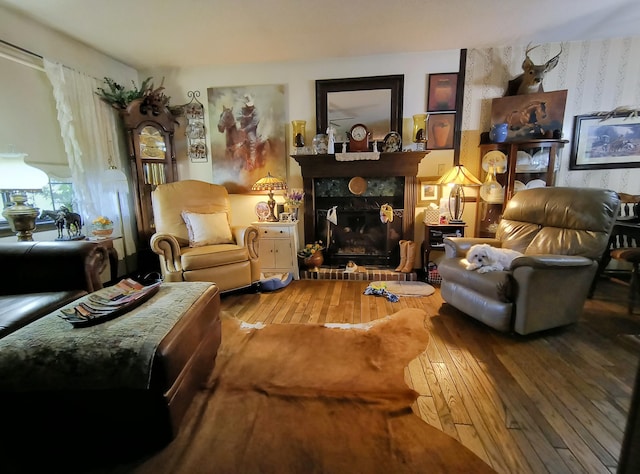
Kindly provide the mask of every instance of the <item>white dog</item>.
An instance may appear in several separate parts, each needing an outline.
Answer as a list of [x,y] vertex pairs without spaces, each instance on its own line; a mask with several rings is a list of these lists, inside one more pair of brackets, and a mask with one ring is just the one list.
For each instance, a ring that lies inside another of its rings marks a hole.
[[469,262],[465,269],[470,270],[478,270],[479,273],[485,273],[493,271],[501,271],[509,268],[513,260],[518,257],[524,254],[510,249],[497,248],[487,244],[476,244],[471,247],[467,253],[467,261]]

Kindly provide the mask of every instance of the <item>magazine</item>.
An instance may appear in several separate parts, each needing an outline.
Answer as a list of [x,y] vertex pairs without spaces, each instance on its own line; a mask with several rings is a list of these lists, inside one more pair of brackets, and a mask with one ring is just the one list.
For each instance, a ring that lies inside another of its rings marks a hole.
[[62,309],[58,316],[76,326],[87,326],[108,320],[125,313],[147,300],[159,290],[161,282],[146,286],[130,278],[126,278],[114,285],[97,291],[82,299],[79,303],[72,307]]

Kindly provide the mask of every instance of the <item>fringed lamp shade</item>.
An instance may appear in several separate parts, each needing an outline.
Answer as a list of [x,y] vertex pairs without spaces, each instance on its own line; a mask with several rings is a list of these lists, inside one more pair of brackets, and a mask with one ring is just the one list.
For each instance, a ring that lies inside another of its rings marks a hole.
[[482,185],[481,181],[462,165],[456,165],[445,173],[436,183],[440,185],[451,185],[452,187],[450,194],[449,201],[450,223],[463,223],[462,218],[464,207],[464,195],[463,186],[469,186]]
[[274,222],[278,220],[274,213],[275,203],[273,196],[273,191],[285,190],[287,189],[287,185],[285,181],[279,178],[271,176],[270,171],[267,176],[260,179],[252,186],[252,191],[268,191],[269,197],[268,204],[270,211],[269,215],[266,220],[272,222]]

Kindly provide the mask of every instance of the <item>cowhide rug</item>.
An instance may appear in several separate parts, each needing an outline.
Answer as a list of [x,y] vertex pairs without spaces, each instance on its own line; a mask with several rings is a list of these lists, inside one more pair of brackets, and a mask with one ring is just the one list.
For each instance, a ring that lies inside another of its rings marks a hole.
[[134,472],[145,473],[395,473],[476,473],[493,472],[485,463],[455,440],[429,425],[413,414],[410,407],[418,395],[404,383],[404,367],[426,349],[428,340],[424,311],[416,309],[404,309],[390,316],[365,325],[326,325],[280,324],[252,327],[226,316],[223,321],[223,342],[209,388],[198,395],[177,438],[162,451],[137,466]]

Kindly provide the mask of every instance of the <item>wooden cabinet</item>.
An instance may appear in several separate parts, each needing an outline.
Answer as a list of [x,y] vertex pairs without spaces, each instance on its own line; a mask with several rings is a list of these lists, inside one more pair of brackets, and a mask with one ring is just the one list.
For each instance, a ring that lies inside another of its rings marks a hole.
[[424,239],[422,243],[422,265],[426,272],[426,270],[430,260],[430,254],[432,250],[444,250],[444,245],[443,241],[445,237],[464,237],[466,224],[446,224],[424,223]]
[[554,139],[534,139],[534,140],[505,143],[498,143],[480,144],[480,151],[481,167],[480,178],[484,183],[480,188],[476,221],[476,236],[481,237],[494,237],[505,206],[515,193],[523,189],[555,185],[556,173],[559,164],[558,154],[567,141]]
[[259,256],[262,272],[281,273],[292,272],[295,280],[299,279],[299,272],[297,262],[297,252],[299,245],[296,222],[254,222],[252,225],[256,226],[259,230]]
[[131,102],[128,107],[121,112],[127,134],[130,162],[135,191],[135,208],[138,234],[141,248],[148,248],[151,235],[155,232],[151,199],[151,193],[157,185],[177,180],[177,168],[174,151],[174,132],[176,121],[166,105],[162,103],[163,97],[156,97],[152,94],[142,99],[137,99]]

